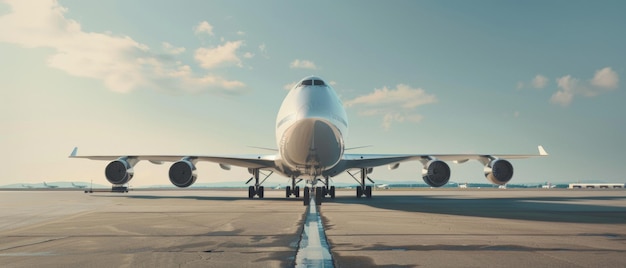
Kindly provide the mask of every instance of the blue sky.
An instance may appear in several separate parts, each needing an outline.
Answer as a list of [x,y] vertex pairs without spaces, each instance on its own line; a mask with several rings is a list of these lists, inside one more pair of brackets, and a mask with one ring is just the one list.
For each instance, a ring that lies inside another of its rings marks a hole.
[[[624,1],[324,1],[311,3],[279,1],[122,1],[0,1],[0,114],[1,184],[52,181],[90,181],[105,184],[104,169],[106,162],[66,159],[74,146],[79,146],[79,154],[197,154],[208,155],[266,153],[246,146],[274,147],[274,118],[289,86],[307,75],[318,75],[330,82],[345,102],[351,124],[347,147],[373,145],[358,152],[373,153],[534,153],[541,143],[552,156],[545,158],[513,161],[516,171],[513,183],[587,181],[622,182],[626,129],[623,78],[626,74]],[[372,175],[373,179],[421,182],[421,163],[409,161],[393,172],[379,167]],[[168,184],[167,165],[158,166],[142,162],[136,166],[133,185]],[[198,182],[248,180],[247,170],[222,171],[213,163],[200,163]],[[485,182],[480,163],[451,164],[454,182]],[[270,179],[278,184],[287,180],[276,175]],[[337,180],[351,181],[345,174]]]

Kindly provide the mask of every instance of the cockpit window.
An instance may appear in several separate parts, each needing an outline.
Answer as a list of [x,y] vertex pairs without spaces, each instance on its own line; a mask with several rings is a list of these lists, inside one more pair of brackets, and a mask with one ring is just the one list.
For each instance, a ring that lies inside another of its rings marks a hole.
[[298,85],[301,86],[309,86],[313,85],[318,86],[326,86],[325,82],[323,80],[311,79],[307,79],[309,80],[304,80]]

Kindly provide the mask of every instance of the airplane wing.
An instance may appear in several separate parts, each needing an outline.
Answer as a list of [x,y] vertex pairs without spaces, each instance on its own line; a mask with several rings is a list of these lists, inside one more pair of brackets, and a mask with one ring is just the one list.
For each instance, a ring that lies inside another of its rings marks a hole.
[[154,164],[161,164],[164,162],[175,162],[185,158],[194,161],[204,161],[218,163],[223,169],[228,169],[230,165],[247,168],[271,169],[275,167],[275,155],[253,155],[231,156],[212,156],[190,155],[119,155],[97,156],[78,156],[76,147],[69,156],[71,158],[80,158],[94,160],[106,160],[111,161],[122,158],[132,159],[138,161],[146,160]]
[[484,166],[494,159],[519,159],[535,157],[547,156],[548,154],[542,146],[538,146],[539,154],[535,155],[513,154],[441,154],[368,154],[345,154],[344,159],[347,169],[366,168],[388,165],[398,164],[405,161],[418,160],[424,164],[429,161],[435,159],[446,161],[453,161],[457,163],[463,163],[469,160],[479,160]]

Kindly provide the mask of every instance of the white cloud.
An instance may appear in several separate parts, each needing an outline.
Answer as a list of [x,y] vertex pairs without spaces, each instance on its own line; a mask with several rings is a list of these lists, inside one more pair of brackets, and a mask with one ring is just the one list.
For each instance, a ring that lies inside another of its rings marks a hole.
[[418,122],[422,120],[423,116],[415,113],[414,110],[420,106],[438,102],[435,95],[426,93],[422,88],[412,88],[408,85],[402,84],[398,84],[395,89],[391,89],[384,87],[381,89],[376,89],[370,94],[361,96],[345,102],[346,107],[363,106],[363,110],[358,113],[363,116],[382,116],[383,121],[382,125],[385,129],[389,129],[393,122]]
[[555,104],[558,104],[562,106],[567,106],[571,103],[573,98],[573,94],[571,92],[565,91],[557,91],[557,92],[553,94],[550,101]]
[[570,75],[566,75],[557,79],[557,85],[560,90],[553,94],[551,98],[551,102],[563,106],[568,106],[572,101],[574,95],[576,91],[580,92],[584,91],[579,89],[579,83],[578,79],[574,78]]
[[212,36],[214,35],[213,30],[213,26],[211,25],[206,21],[203,21],[198,24],[198,25],[194,27],[194,32],[198,35],[204,33],[205,33]]
[[591,80],[591,84],[595,86],[604,88],[611,89],[617,88],[618,84],[619,78],[616,72],[614,72],[610,67],[606,67],[602,69],[597,71],[596,72],[593,79]]
[[179,54],[183,53],[186,49],[183,47],[176,47],[171,44],[167,42],[163,42],[162,44],[163,48],[167,53],[176,55]]
[[312,69],[313,70],[317,69],[316,65],[312,62],[307,60],[301,60],[297,59],[290,63],[290,68],[308,69]]
[[244,31],[238,31],[236,34],[240,36],[242,36],[246,34]]
[[541,89],[545,87],[546,86],[548,82],[548,78],[542,75],[539,74],[535,76],[531,82],[532,86],[537,89]]
[[244,53],[243,57],[246,58],[252,58],[256,55],[250,52],[245,52],[247,53]]
[[267,47],[265,43],[263,43],[258,46],[260,47],[258,47],[261,54],[264,58],[269,59],[269,56],[267,52]]
[[592,79],[587,82],[580,82],[580,80],[569,75],[564,76],[557,79],[557,85],[559,90],[552,95],[551,102],[563,106],[568,106],[573,100],[575,96],[592,97],[611,91],[617,88],[619,79],[618,75],[609,67],[598,70],[597,71]]
[[[197,76],[190,67],[178,61],[165,59],[150,51],[149,47],[134,40],[128,36],[116,36],[110,33],[86,32],[81,29],[81,25],[76,21],[65,17],[67,9],[61,6],[54,0],[21,1],[8,1],[11,12],[0,17],[0,42],[12,43],[28,48],[52,48],[52,54],[47,61],[48,65],[74,76],[91,78],[101,80],[108,89],[119,92],[127,92],[140,88],[148,88],[164,91],[188,91],[197,92],[208,91],[227,94],[237,94],[245,85],[238,81],[232,81],[209,74]],[[182,48],[177,48],[163,42],[164,49],[174,49],[169,52],[182,52]]]
[[391,89],[384,87],[381,89],[375,89],[373,93],[355,98],[344,103],[349,107],[359,104],[363,104],[372,106],[385,105],[399,105],[403,108],[410,109],[416,108],[418,106],[426,104],[433,103],[437,101],[435,96],[427,93],[423,89],[419,88],[414,89],[407,85],[403,84],[399,84],[395,89]]
[[283,89],[288,90],[290,90],[297,85],[298,82],[296,81],[294,82],[292,82],[287,84],[283,86]]
[[548,84],[549,83],[549,79],[545,76],[540,74],[537,74],[534,78],[529,81],[518,81],[515,87],[519,90],[526,88],[527,86],[530,87],[537,89],[541,89],[545,88]]
[[201,67],[208,69],[217,67],[217,66],[229,63],[233,63],[241,67],[241,61],[236,53],[239,48],[243,43],[242,41],[231,41],[224,44],[220,46],[213,48],[198,48],[195,52],[195,59],[199,62]]

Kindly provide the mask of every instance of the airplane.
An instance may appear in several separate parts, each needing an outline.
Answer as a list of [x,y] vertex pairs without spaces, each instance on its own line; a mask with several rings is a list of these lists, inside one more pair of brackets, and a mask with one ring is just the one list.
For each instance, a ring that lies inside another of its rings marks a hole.
[[44,181],[43,183],[45,187],[50,188],[58,188],[58,186],[54,185],[49,185]]
[[[348,118],[342,102],[330,85],[319,77],[310,76],[301,80],[288,92],[281,105],[276,120],[275,129],[276,153],[238,156],[184,155],[140,155],[78,156],[76,146],[68,157],[110,161],[105,170],[105,178],[114,185],[122,185],[128,183],[134,175],[134,166],[140,161],[148,161],[154,164],[173,162],[169,170],[169,179],[173,185],[183,188],[191,185],[197,180],[196,165],[197,161],[207,161],[217,163],[223,170],[230,170],[232,166],[247,168],[252,177],[246,182],[254,181],[254,185],[248,187],[248,198],[264,198],[264,187],[262,183],[275,172],[291,179],[291,186],[285,186],[285,194],[288,199],[292,195],[298,198],[300,194],[299,182],[305,180],[303,204],[308,205],[314,195],[316,204],[321,204],[323,197],[335,198],[335,186],[329,185],[329,178],[345,172],[357,180],[356,197],[372,198],[372,187],[367,182],[375,183],[369,176],[375,167],[388,165],[389,169],[397,169],[402,161],[420,161],[423,165],[422,178],[430,187],[440,187],[448,183],[451,173],[447,161],[462,163],[472,160],[476,160],[483,164],[485,178],[495,184],[504,185],[513,177],[513,166],[507,159],[518,159],[548,155],[542,146],[538,146],[539,155],[455,154],[348,154],[344,142],[348,134]],[[323,185],[318,188],[318,181]]]
[[81,189],[86,188],[86,185],[77,185],[72,182],[73,183],[71,183],[73,187],[80,188]]
[[27,188],[31,189],[29,188],[35,188],[31,185],[28,185],[22,184],[22,187]]
[[389,184],[380,184],[375,186],[378,188],[381,189],[388,189],[390,188]]

